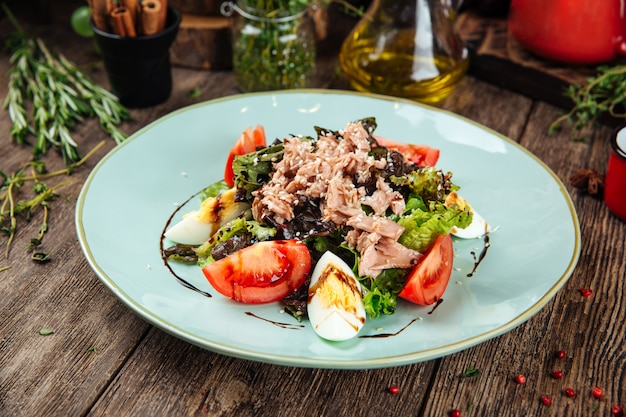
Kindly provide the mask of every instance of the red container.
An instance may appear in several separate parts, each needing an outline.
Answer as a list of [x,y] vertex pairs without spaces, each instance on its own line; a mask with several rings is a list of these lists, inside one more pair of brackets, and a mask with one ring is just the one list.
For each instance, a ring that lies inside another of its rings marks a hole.
[[604,200],[609,210],[622,220],[626,221],[626,125],[615,129],[611,137],[611,152],[609,158],[605,181]]
[[511,0],[508,19],[508,26],[513,37],[528,50],[542,57],[572,64],[592,64],[608,62],[626,53],[626,0]]

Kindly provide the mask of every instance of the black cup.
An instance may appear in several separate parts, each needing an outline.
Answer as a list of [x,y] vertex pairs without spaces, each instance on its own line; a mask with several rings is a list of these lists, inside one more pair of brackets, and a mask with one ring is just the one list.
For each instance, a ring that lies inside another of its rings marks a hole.
[[181,13],[172,7],[168,7],[165,29],[155,35],[131,37],[124,37],[100,30],[91,23],[97,45],[100,50],[112,91],[119,98],[121,103],[130,108],[138,108],[154,106],[167,100],[171,94],[172,86],[171,66],[170,62],[169,49],[176,37],[181,20]]

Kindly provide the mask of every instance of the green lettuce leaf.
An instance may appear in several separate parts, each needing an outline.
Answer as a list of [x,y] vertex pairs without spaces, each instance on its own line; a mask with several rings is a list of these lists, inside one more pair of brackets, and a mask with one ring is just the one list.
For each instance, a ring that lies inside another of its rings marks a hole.
[[397,295],[402,289],[404,285],[408,271],[407,269],[387,269],[377,276],[375,280],[368,277],[361,280],[361,284],[365,288],[363,300],[365,310],[370,318],[377,318],[382,314],[389,315],[395,312],[397,304]]
[[424,252],[429,248],[438,236],[448,234],[454,226],[461,228],[468,227],[472,220],[472,213],[468,206],[462,209],[456,204],[447,207],[442,203],[431,202],[427,211],[417,208],[407,215],[400,218],[397,222],[405,228],[398,241],[403,245],[411,249]]
[[203,201],[211,197],[216,197],[231,188],[223,181],[219,181],[215,183],[208,186],[201,191],[200,196],[200,200]]
[[252,192],[261,187],[261,185],[269,180],[273,170],[273,164],[283,159],[284,151],[283,144],[272,145],[255,152],[240,156],[235,156],[233,163],[234,181],[236,188],[245,190],[246,200],[250,200]]

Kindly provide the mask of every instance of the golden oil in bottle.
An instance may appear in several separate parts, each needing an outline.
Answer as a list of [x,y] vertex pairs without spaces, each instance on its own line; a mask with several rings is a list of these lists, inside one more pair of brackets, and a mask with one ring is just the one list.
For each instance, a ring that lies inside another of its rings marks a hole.
[[437,104],[447,97],[458,84],[467,71],[469,62],[467,51],[454,31],[452,22],[454,12],[445,8],[446,0],[374,0],[368,12],[343,43],[339,58],[342,70],[355,90],[408,98],[430,104]]

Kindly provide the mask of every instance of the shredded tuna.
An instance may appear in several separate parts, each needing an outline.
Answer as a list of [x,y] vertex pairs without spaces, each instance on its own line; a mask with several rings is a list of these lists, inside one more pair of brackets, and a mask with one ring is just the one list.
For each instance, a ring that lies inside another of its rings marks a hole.
[[[260,222],[270,217],[273,224],[289,223],[294,217],[294,207],[301,196],[318,200],[323,221],[331,221],[337,225],[347,227],[346,243],[360,252],[359,275],[376,277],[384,268],[406,268],[414,265],[420,254],[406,248],[396,241],[405,229],[383,215],[390,208],[396,214],[401,214],[405,208],[404,199],[381,177],[375,178],[376,189],[368,195],[363,185],[370,180],[373,184],[372,172],[386,168],[387,161],[370,156],[371,147],[368,139],[369,135],[360,123],[349,123],[344,130],[342,139],[330,134],[321,137],[316,141],[304,141],[297,138],[285,138],[283,159],[274,165],[274,172],[270,181],[254,192],[253,217]],[[362,205],[369,206],[375,214],[369,216],[362,210]]]
[[368,276],[377,277],[384,269],[397,268],[409,268],[416,265],[422,254],[416,251],[407,248],[396,241],[388,238],[381,238],[376,245],[371,245],[362,252],[358,268],[358,272],[360,276]]
[[361,203],[368,206],[378,215],[383,215],[390,206],[394,214],[399,215],[404,211],[406,207],[404,199],[400,193],[391,189],[390,185],[380,176],[377,180],[376,185],[377,189],[370,195],[363,198]]

